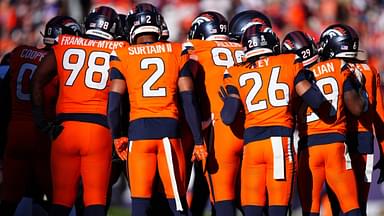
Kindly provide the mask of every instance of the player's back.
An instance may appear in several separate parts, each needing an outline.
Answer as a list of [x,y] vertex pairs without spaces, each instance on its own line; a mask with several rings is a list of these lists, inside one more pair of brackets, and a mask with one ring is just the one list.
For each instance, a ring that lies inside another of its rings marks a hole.
[[187,55],[181,55],[181,44],[177,43],[173,43],[157,42],[158,43],[134,45],[116,50],[117,57],[124,61],[119,61],[120,65],[111,64],[111,67],[116,67],[121,72],[125,79],[127,86],[129,96],[130,108],[130,121],[146,118],[169,118],[178,119],[177,97],[179,73],[187,60]]
[[59,78],[59,95],[56,110],[57,115],[88,114],[93,114],[106,116],[109,81],[109,66],[110,54],[112,50],[123,46],[124,42],[119,41],[99,40],[88,39],[76,36],[64,35],[59,35],[58,44],[53,47],[55,53],[57,65],[57,71]]
[[316,113],[312,112],[311,108],[304,105],[301,107],[303,108],[298,117],[298,128],[300,137],[313,136],[311,135],[329,136],[325,139],[320,138],[308,139],[308,146],[318,142],[322,143],[324,142],[343,141],[346,130],[346,117],[344,103],[344,97],[343,88],[344,82],[350,74],[349,70],[345,62],[340,59],[330,59],[332,60],[323,61],[316,64],[310,68],[315,77],[317,85],[324,96],[328,100],[332,106],[330,110],[329,117],[326,119],[320,119]]
[[9,72],[10,74],[11,101],[11,120],[21,120],[32,121],[32,115],[31,111],[32,107],[31,102],[31,78],[37,67],[37,66],[47,53],[47,50],[38,49],[34,47],[28,46],[19,46],[12,51],[11,55]]
[[223,105],[223,103],[218,94],[218,90],[222,84],[222,79],[224,71],[228,68],[242,61],[243,51],[242,46],[237,43],[226,41],[218,41],[198,40],[194,39],[183,44],[189,51],[190,49],[191,59],[198,61],[202,68],[201,72],[205,74],[203,74],[206,93],[209,99],[209,107],[205,107],[202,109],[210,109],[209,112],[214,114],[214,117],[217,119],[220,115],[220,111]]
[[282,55],[266,57],[256,61],[252,67],[246,64],[229,68],[229,74],[225,74],[225,77],[232,76],[230,79],[234,79],[232,83],[236,83],[246,113],[245,128],[258,127],[281,126],[287,128],[292,129],[293,125],[292,100],[295,94],[294,80],[297,74],[303,67],[301,63],[296,63],[294,54],[280,54]]

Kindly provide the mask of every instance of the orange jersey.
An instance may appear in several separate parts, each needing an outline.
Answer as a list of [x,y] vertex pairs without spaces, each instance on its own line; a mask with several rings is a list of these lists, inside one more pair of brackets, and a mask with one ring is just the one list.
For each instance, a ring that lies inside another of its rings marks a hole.
[[329,115],[332,119],[332,121],[327,123],[319,119],[319,118],[311,109],[305,105],[301,107],[304,108],[298,117],[298,126],[300,137],[311,135],[334,133],[345,135],[346,131],[346,117],[344,105],[344,99],[343,86],[344,82],[350,74],[349,70],[343,70],[344,62],[339,59],[331,59],[331,60],[320,62],[310,68],[313,72],[316,79],[316,83],[323,95],[333,105]]
[[291,54],[283,54],[276,56],[266,57],[255,62],[255,66],[249,67],[248,65],[236,66],[229,68],[224,81],[226,87],[232,86],[238,89],[241,100],[245,109],[246,116],[245,125],[245,129],[252,127],[257,127],[280,126],[292,129],[293,125],[293,120],[292,99],[296,96],[295,91],[294,80],[299,71],[303,69],[302,63],[295,63],[295,55]]
[[124,76],[128,90],[130,107],[130,121],[145,118],[171,118],[178,119],[177,95],[178,91],[178,83],[179,73],[188,59],[188,55],[181,55],[182,51],[182,47],[180,43],[174,43],[159,42],[151,44],[145,44],[129,46],[129,45],[115,51],[114,55],[116,60],[111,61],[111,69],[115,68]]
[[28,46],[19,46],[12,51],[11,56],[9,72],[10,76],[10,80],[11,96],[12,105],[11,120],[25,120],[32,121],[32,115],[31,111],[32,107],[31,102],[31,78],[37,67],[37,66],[47,53],[47,51]]
[[85,113],[106,115],[107,111],[107,103],[109,88],[109,61],[112,50],[123,46],[124,42],[119,41],[97,40],[93,40],[75,36],[64,35],[60,35],[57,45],[53,46],[54,52],[56,57],[57,69],[59,80],[59,94],[56,109],[56,114],[65,113]]
[[203,109],[208,109],[208,113],[213,113],[214,117],[214,120],[218,120],[220,117],[220,111],[223,105],[222,101],[218,94],[218,90],[222,84],[222,79],[225,69],[226,69],[242,61],[243,51],[242,46],[238,43],[223,41],[192,40],[191,40],[183,44],[184,47],[189,50],[190,58],[195,60],[199,62],[202,68],[201,72],[203,73],[205,87],[206,91],[209,101],[209,107],[203,107]]

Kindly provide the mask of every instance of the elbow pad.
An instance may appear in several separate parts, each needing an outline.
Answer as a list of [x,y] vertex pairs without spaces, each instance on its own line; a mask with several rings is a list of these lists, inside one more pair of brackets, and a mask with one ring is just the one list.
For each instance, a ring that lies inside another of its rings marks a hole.
[[239,99],[232,97],[226,97],[224,101],[224,105],[221,111],[221,117],[224,124],[229,125],[233,123],[236,117],[236,116],[240,109],[240,103]]
[[109,92],[108,103],[108,124],[111,130],[112,134],[112,138],[115,139],[121,137],[121,123],[120,112],[121,98],[121,94],[120,94],[116,92]]
[[201,123],[200,115],[199,115],[198,111],[198,107],[197,103],[196,98],[193,91],[182,91],[184,92],[180,92],[180,95],[185,117],[193,135],[193,137],[195,144],[202,144]]
[[326,100],[324,96],[319,89],[315,84],[312,84],[311,88],[309,89],[301,96],[306,103],[313,109],[315,110],[319,109],[320,105]]

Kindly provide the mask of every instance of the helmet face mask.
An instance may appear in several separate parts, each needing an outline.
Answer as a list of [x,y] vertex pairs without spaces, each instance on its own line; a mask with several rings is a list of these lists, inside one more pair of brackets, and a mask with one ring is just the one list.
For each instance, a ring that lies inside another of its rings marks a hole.
[[85,18],[84,25],[86,35],[96,37],[102,39],[113,40],[118,34],[117,30],[120,26],[119,15],[116,13],[114,9],[104,6],[96,8],[89,13]]
[[245,31],[242,38],[241,43],[244,49],[245,58],[250,58],[255,56],[272,55],[276,55],[280,53],[280,43],[278,38],[271,28],[267,26],[258,24],[257,25],[253,25],[248,28]]
[[359,38],[355,30],[351,27],[347,25],[343,24],[337,24],[327,27],[321,35],[319,43],[319,53],[322,60],[334,58],[347,58],[354,59],[357,57],[359,46]]
[[193,20],[192,24],[188,33],[188,39],[190,40],[194,39],[207,40],[228,40],[228,23],[225,17],[218,12],[208,11],[209,12],[204,12],[200,14]]
[[317,62],[318,58],[318,50],[313,38],[309,35],[301,31],[294,31],[289,33],[285,36],[285,37],[282,42],[282,46],[281,47],[282,53],[291,53],[296,54],[296,57],[298,61],[302,62],[304,66],[308,66],[308,67]]
[[82,34],[80,25],[72,17],[66,16],[57,16],[48,21],[45,27],[44,34],[42,34],[44,44],[49,46],[52,45],[56,44],[56,40],[59,35],[64,34],[74,35],[78,36]]
[[239,13],[234,16],[231,20],[229,24],[229,34],[230,40],[236,42],[240,43],[241,42],[241,38],[246,29],[250,26],[259,24],[267,26],[271,28],[272,28],[272,25],[270,20],[267,16],[260,12],[255,10],[248,10]]

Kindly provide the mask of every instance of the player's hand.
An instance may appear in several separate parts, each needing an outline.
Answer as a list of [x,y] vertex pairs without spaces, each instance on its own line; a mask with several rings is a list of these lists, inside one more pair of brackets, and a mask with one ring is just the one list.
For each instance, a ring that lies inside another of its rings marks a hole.
[[52,122],[49,122],[42,128],[42,132],[47,133],[51,140],[54,140],[60,135],[64,128],[62,125],[53,123]]
[[228,97],[228,94],[224,87],[220,86],[220,88],[219,93],[218,91],[219,96],[223,102],[224,102],[227,97]]
[[379,169],[380,171],[379,177],[377,181],[377,184],[381,184],[384,180],[384,159],[381,157],[383,156],[381,156],[378,162],[377,162],[373,168],[375,171],[375,169]]
[[195,161],[199,161],[204,160],[206,159],[208,155],[207,150],[205,145],[195,145],[194,148],[191,160],[192,162]]
[[115,149],[117,154],[121,160],[127,160],[128,150],[128,138],[126,137],[121,137],[113,140]]

